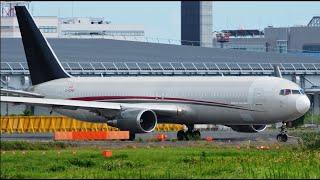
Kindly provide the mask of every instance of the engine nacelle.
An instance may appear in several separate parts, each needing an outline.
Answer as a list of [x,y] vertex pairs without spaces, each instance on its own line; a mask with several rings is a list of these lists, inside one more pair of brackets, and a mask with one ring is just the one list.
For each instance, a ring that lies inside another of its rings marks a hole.
[[114,120],[107,121],[107,124],[118,128],[121,130],[127,130],[136,133],[145,133],[152,132],[155,128],[157,124],[157,117],[154,111],[150,110],[134,109],[129,109],[122,111],[119,117]]
[[235,131],[239,132],[254,133],[260,132],[266,129],[266,125],[229,125],[230,128]]

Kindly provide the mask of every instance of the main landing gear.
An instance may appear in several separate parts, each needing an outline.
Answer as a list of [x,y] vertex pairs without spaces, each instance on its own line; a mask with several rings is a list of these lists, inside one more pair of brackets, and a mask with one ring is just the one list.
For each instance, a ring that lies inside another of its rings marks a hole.
[[201,134],[199,130],[194,130],[194,125],[187,125],[188,129],[187,131],[181,130],[177,132],[177,138],[179,141],[186,140],[197,140],[201,139]]
[[280,134],[277,135],[277,140],[280,142],[286,142],[288,139],[288,135],[285,133],[287,133],[286,128],[286,123],[284,122],[282,122],[282,125],[280,130]]
[[129,139],[130,141],[134,141],[135,139],[135,133],[130,131],[129,134]]

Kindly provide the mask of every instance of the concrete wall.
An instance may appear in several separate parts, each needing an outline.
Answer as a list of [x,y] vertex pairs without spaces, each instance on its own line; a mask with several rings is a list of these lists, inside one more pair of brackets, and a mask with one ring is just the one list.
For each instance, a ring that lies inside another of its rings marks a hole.
[[288,47],[287,47],[289,51],[299,51],[303,50],[303,46],[306,45],[312,44],[313,45],[318,45],[320,49],[320,27],[309,27],[303,26],[305,27],[292,27],[286,28],[288,27],[276,28],[265,28],[265,40],[269,45],[269,47],[270,51],[275,50],[276,52],[277,48],[277,40],[284,40],[288,41]]
[[212,36],[212,31],[213,27],[212,20],[212,1],[200,1],[200,36],[201,46],[204,47],[212,47],[212,40],[211,42]]
[[318,45],[319,47],[319,52],[320,50],[320,27],[307,27],[309,28],[301,27],[292,27],[290,28],[289,43],[289,49],[297,49],[302,50],[304,45],[312,44],[313,45]]

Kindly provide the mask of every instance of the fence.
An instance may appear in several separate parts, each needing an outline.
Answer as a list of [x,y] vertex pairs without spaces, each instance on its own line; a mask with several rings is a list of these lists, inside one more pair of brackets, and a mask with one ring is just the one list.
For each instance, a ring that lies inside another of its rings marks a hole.
[[[23,133],[30,132],[28,133],[47,132],[58,132],[81,131],[119,131],[119,129],[109,126],[105,123],[93,123],[81,121],[67,117],[61,116],[1,116],[1,133]],[[155,131],[177,131],[183,129],[183,125],[165,124],[158,124]]]
[[[177,74],[186,75],[190,74],[194,75],[227,74],[248,75],[255,74],[270,75],[274,72],[273,65],[278,65],[283,74],[320,74],[320,63],[227,63],[197,62],[198,63],[190,62],[159,62],[161,63],[153,62],[93,62],[89,63],[85,62],[63,62],[62,65],[65,70],[74,75],[156,75],[179,75]],[[21,62],[1,62],[1,75],[10,74],[29,74],[27,63]]]

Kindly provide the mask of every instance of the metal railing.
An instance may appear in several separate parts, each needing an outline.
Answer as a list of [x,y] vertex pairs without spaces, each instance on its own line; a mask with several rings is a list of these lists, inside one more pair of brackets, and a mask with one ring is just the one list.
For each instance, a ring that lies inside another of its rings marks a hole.
[[[85,62],[63,62],[62,64],[67,72],[73,75],[217,75],[221,74],[228,75],[269,75],[273,73],[273,65],[278,65],[283,74],[313,74],[320,75],[320,63],[229,63],[219,62],[215,63],[209,62],[137,62],[93,62],[89,63]],[[27,63],[23,62],[1,62],[1,75],[29,74]]]
[[[3,133],[34,133],[43,132],[41,133],[48,132],[55,132],[86,131],[117,131],[120,129],[109,126],[105,123],[93,123],[84,121],[80,121],[75,119],[63,116],[1,116],[0,132]],[[175,124],[157,124],[155,131],[177,131],[183,129],[183,125]]]

